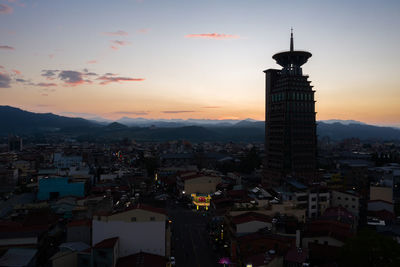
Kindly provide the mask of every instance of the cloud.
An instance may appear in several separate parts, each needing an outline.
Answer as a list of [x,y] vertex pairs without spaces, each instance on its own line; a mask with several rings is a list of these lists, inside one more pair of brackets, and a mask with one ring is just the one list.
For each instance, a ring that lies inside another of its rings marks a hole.
[[212,33],[207,33],[203,34],[189,34],[184,37],[186,38],[190,38],[207,39],[215,39],[219,40],[230,39],[237,39],[240,37],[237,35],[226,34]]
[[144,29],[139,29],[137,32],[145,34],[149,32],[151,30],[147,28],[142,28]]
[[91,60],[87,61],[87,64],[94,64],[98,63],[97,60]]
[[9,88],[10,86],[11,78],[6,74],[0,73],[0,88]]
[[115,114],[119,114],[134,115],[147,115],[150,113],[146,111],[118,111],[116,112],[112,112]]
[[13,12],[13,8],[5,4],[0,4],[0,14],[11,14]]
[[11,71],[18,75],[19,75],[22,73],[18,70],[14,69]]
[[[139,78],[123,77],[116,77],[112,76],[113,74],[109,73],[110,75],[104,75],[96,79],[103,81],[99,83],[102,85],[106,85],[112,82],[129,81],[142,81],[146,80],[143,78]],[[112,77],[110,77],[111,75]]]
[[98,74],[93,72],[88,72],[90,71],[86,68],[84,69],[83,70],[84,74],[83,72],[82,75],[87,76],[98,76]]
[[111,41],[113,44],[121,46],[125,46],[130,44],[130,42],[117,40]]
[[15,48],[7,45],[0,45],[0,49],[9,50],[15,50]]
[[127,36],[128,34],[127,32],[120,30],[113,32],[103,32],[104,35],[111,36]]
[[35,84],[36,86],[43,87],[53,87],[58,85],[55,83],[44,83],[43,82]]
[[197,111],[189,110],[176,110],[174,111],[162,111],[162,113],[168,114],[172,114],[187,113],[193,113]]
[[74,86],[85,83],[85,82],[89,82],[91,81],[84,80],[82,76],[83,76],[81,72],[80,72],[68,70],[66,71],[61,71],[58,75],[59,78],[67,84],[73,86]]
[[16,80],[17,82],[21,82],[26,83],[24,82],[29,82],[29,81],[24,79],[18,78]]
[[113,40],[112,42],[111,40],[111,44],[110,48],[114,50],[118,50],[121,46],[126,46],[130,44],[130,42],[126,41],[117,40]]
[[41,74],[41,76],[46,77],[48,79],[53,79],[53,78],[59,70],[42,70],[42,72],[45,72]]
[[50,59],[53,59],[55,55],[54,54],[50,54],[48,55]]
[[0,69],[4,69],[4,66],[0,65]]

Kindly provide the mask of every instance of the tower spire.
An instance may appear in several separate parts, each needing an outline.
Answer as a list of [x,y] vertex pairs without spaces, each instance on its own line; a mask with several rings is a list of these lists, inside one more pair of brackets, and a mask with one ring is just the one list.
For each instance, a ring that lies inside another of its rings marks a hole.
[[291,52],[294,51],[293,35],[293,28],[291,28],[291,32],[290,45],[290,50]]

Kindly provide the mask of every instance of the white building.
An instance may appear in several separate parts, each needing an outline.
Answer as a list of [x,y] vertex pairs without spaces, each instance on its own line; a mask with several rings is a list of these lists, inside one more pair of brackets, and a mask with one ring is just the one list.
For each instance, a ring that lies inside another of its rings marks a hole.
[[345,208],[350,212],[358,219],[359,217],[359,196],[353,191],[348,191],[344,192],[338,191],[333,190],[332,193],[331,202],[331,206],[333,207],[337,207],[341,206]]
[[105,239],[115,237],[119,237],[119,255],[122,257],[141,252],[141,251],[163,256],[170,256],[170,236],[171,236],[169,224],[167,220],[167,216],[164,210],[141,204],[125,211],[107,215],[99,215],[93,217],[92,228],[92,245],[93,245]]

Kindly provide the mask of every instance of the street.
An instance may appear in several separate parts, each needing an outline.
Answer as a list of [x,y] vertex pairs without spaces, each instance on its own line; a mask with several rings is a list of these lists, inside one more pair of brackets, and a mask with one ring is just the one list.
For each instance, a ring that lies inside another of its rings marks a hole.
[[169,216],[173,222],[172,235],[172,256],[175,256],[176,260],[176,267],[185,267],[194,266],[198,267],[215,266],[219,266],[218,262],[209,240],[209,235],[206,228],[208,217],[203,215],[198,211],[194,211],[179,204],[169,201],[167,207]]

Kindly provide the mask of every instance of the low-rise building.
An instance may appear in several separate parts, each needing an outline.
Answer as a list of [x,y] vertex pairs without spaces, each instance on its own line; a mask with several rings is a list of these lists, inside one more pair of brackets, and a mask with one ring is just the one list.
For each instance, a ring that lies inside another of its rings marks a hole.
[[334,190],[330,193],[332,194],[331,201],[331,206],[334,207],[338,207],[340,206],[345,208],[350,212],[358,219],[359,217],[359,211],[360,207],[359,196],[356,192],[352,191],[338,191]]
[[56,199],[60,197],[68,196],[72,196],[81,197],[85,196],[86,185],[85,181],[78,180],[74,180],[68,177],[59,177],[53,176],[55,177],[48,177],[39,179],[39,190],[37,196],[38,200],[43,200]]
[[124,211],[111,214],[101,214],[93,217],[92,226],[93,231],[92,236],[92,244],[95,244],[107,238],[115,237],[119,237],[119,255],[122,257],[137,253],[141,251],[163,256],[170,256],[170,227],[167,218],[166,212],[162,209],[156,208],[147,205],[139,204]]

